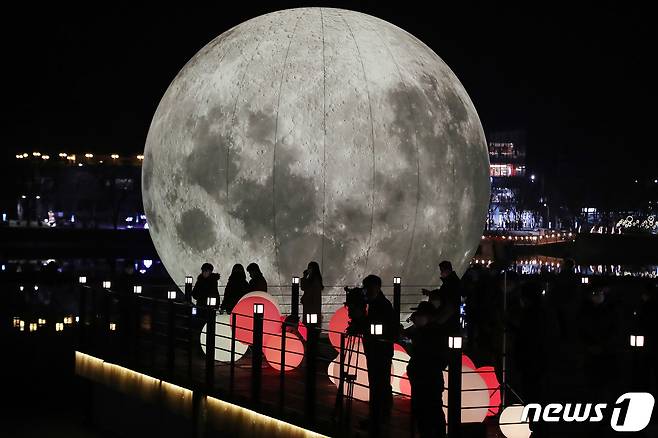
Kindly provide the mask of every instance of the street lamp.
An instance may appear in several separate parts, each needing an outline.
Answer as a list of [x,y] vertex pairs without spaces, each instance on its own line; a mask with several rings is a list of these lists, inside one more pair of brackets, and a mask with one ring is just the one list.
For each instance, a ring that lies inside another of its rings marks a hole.
[[644,336],[642,335],[630,335],[630,346],[633,347],[639,348],[644,347]]
[[86,284],[87,280],[86,276],[80,276],[78,279],[79,284]]
[[168,299],[171,300],[175,300],[177,295],[176,291],[175,291],[171,290],[173,291],[168,291]]
[[136,294],[141,294],[142,292],[142,286],[140,285],[134,285],[133,288],[133,293]]
[[318,320],[318,315],[314,313],[310,313],[312,314],[306,314],[306,323],[309,324],[317,324]]
[[383,331],[383,325],[381,324],[371,324],[370,327],[370,331],[371,335],[382,335]]
[[216,306],[217,298],[215,297],[208,297],[207,300],[207,306],[211,306],[212,307]]
[[458,336],[451,336],[448,338],[449,348],[452,349],[461,349],[462,347],[462,337]]
[[105,289],[110,289],[111,287],[111,281],[110,281],[107,280],[102,282],[102,287]]

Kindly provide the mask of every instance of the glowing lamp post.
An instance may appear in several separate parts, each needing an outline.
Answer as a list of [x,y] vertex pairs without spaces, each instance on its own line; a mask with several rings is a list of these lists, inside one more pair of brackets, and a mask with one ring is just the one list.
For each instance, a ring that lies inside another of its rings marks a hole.
[[73,322],[73,318],[72,316],[71,316],[64,317],[63,322],[63,323],[67,325],[71,325]]
[[393,295],[394,301],[393,303],[394,311],[397,316],[397,321],[401,320],[400,319],[401,305],[401,277],[393,277]]
[[291,295],[291,314],[294,318],[298,320],[299,316],[299,290],[300,286],[299,277],[294,276],[296,277],[292,277],[291,290],[292,294]]
[[193,282],[193,277],[191,276],[186,276],[184,282],[185,286],[184,290],[185,294],[185,301],[189,303],[191,303],[192,294]]
[[370,334],[372,335],[379,336],[383,334],[383,325],[381,324],[371,324],[370,327]]
[[175,300],[177,295],[176,291],[168,291],[167,296],[169,300]]
[[589,278],[587,277],[581,277],[581,284],[589,284]]
[[636,348],[640,348],[644,347],[644,336],[642,335],[630,335],[630,346]]
[[57,332],[60,332],[64,330],[64,323],[60,322],[58,322],[57,324],[56,322],[55,328]]
[[260,303],[254,303],[253,308],[253,341],[252,364],[252,380],[251,395],[253,403],[259,403],[260,399],[262,374],[263,344],[263,330],[264,304]]
[[109,322],[109,330],[112,331],[116,331],[116,323],[111,322],[110,324]]
[[29,330],[30,332],[34,332],[37,331],[37,323],[30,323],[29,326]]
[[80,276],[78,279],[78,283],[81,284],[86,284],[87,280],[87,277],[85,276]]
[[107,280],[102,282],[102,287],[105,289],[110,289],[111,287],[111,281],[110,281]]
[[24,291],[24,286],[20,285],[22,286],[19,286],[19,289],[21,292]]
[[461,349],[462,347],[462,337],[455,337],[451,336],[448,338],[449,348],[452,349]]
[[448,429],[448,436],[460,436],[461,420],[461,410],[462,402],[461,398],[462,384],[462,336],[448,336],[449,355],[448,376],[448,411],[447,415]]
[[25,329],[25,321],[21,320],[19,322],[19,329],[20,331],[24,331]]
[[42,318],[39,318],[38,321],[38,325],[41,326],[45,325],[46,324],[46,320]]
[[207,306],[211,307],[215,307],[217,304],[217,298],[215,297],[208,297],[207,300]]
[[306,324],[317,324],[318,320],[318,315],[314,313],[310,314],[306,314]]
[[133,288],[133,293],[136,294],[141,294],[142,292],[142,286],[140,285],[134,285]]
[[191,315],[196,316],[197,314],[197,309],[196,307],[192,307],[191,310]]

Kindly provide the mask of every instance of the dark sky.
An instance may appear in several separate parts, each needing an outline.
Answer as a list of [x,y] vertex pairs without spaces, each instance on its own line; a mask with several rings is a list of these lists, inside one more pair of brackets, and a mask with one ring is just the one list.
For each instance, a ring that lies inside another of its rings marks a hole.
[[[630,6],[628,2],[582,5],[574,9],[573,3],[526,2],[526,8],[468,4],[461,2],[399,2],[393,7],[374,2],[324,3],[325,6],[347,7],[377,16],[409,31],[430,46],[456,73],[474,102],[487,133],[502,129],[519,128],[527,131],[529,164],[532,169],[547,176],[547,182],[583,192],[607,192],[636,177],[653,180],[658,176],[652,103],[655,52],[650,11]],[[163,93],[179,69],[207,42],[236,24],[266,12],[313,3],[269,2],[260,6],[254,2],[237,2],[241,7],[219,2],[219,8],[191,7],[171,9],[163,3],[149,10],[121,9],[28,9],[7,17],[2,33],[5,79],[5,151],[94,152],[141,153],[153,113]]]

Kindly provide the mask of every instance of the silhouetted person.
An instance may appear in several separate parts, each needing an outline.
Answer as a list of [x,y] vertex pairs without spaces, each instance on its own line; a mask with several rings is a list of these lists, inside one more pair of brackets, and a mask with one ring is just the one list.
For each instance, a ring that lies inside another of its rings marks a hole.
[[611,304],[606,296],[606,290],[590,286],[585,289],[585,294],[589,297],[584,306],[580,318],[581,330],[586,351],[585,362],[585,373],[588,385],[592,395],[597,395],[603,400],[614,395],[618,374],[617,350],[621,346],[617,311]]
[[[369,387],[369,431],[372,436],[379,436],[383,421],[389,418],[392,404],[392,389],[390,381],[390,377],[393,353],[393,341],[397,338],[399,323],[396,319],[392,305],[381,290],[381,278],[375,275],[369,275],[363,279],[363,286],[366,292],[367,308],[366,322],[364,326],[363,346],[367,362]],[[382,334],[371,334],[371,325],[382,325]]]
[[440,276],[442,283],[441,287],[437,290],[430,292],[430,302],[433,298],[433,295],[437,294],[440,301],[440,307],[436,317],[437,322],[445,327],[449,334],[454,334],[458,332],[460,328],[460,310],[462,290],[461,289],[461,282],[449,261],[442,261],[439,265]]
[[549,303],[554,309],[557,316],[559,327],[559,333],[562,340],[566,340],[571,335],[573,335],[577,328],[579,293],[578,294],[579,280],[574,271],[575,262],[571,259],[566,259],[563,263],[560,271],[556,276],[549,293]]
[[541,288],[536,283],[528,283],[522,286],[520,301],[520,315],[517,328],[515,350],[518,367],[518,371],[521,375],[521,395],[526,403],[541,403],[543,399],[543,391],[546,378],[547,366],[550,358],[551,334],[555,328],[542,304]]
[[447,335],[434,318],[436,311],[432,304],[423,300],[412,315],[413,326],[406,330],[411,339],[410,358],[407,368],[407,373],[411,386],[412,410],[415,424],[421,438],[432,437],[445,437],[446,422],[442,406],[442,395],[444,386],[443,369],[447,366],[448,354],[448,346]]
[[305,324],[307,320],[306,317],[307,314],[318,314],[318,324],[321,324],[322,313],[322,292],[324,288],[322,277],[318,263],[314,261],[309,263],[300,280],[300,286],[303,292],[304,292],[300,300],[303,307],[303,323]]
[[263,292],[267,292],[267,282],[264,277],[262,273],[258,264],[252,262],[247,266],[246,270],[250,277],[248,282],[249,286],[249,292],[259,291]]
[[218,288],[218,282],[220,275],[216,273],[213,273],[214,267],[209,263],[204,263],[201,268],[201,272],[198,276],[192,291],[192,296],[196,301],[197,305],[206,306],[208,298],[212,297],[216,298],[216,303],[215,308],[219,307],[219,300],[220,300]]
[[243,296],[249,292],[249,284],[246,279],[246,274],[244,268],[241,264],[235,264],[229,277],[225,287],[224,296],[220,308],[228,313],[232,312],[234,307]]

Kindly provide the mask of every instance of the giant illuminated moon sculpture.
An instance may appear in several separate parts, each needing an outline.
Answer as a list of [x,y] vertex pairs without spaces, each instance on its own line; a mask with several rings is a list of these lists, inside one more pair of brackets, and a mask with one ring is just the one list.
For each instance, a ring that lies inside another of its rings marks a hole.
[[270,284],[288,284],[291,275],[299,273],[310,259],[320,262],[326,285],[354,284],[373,271],[386,280],[398,274],[414,284],[436,283],[438,261],[448,258],[461,274],[480,240],[489,198],[488,157],[482,126],[471,100],[453,72],[430,48],[402,29],[374,17],[352,11],[323,8],[304,8],[275,12],[249,20],[223,33],[200,50],[182,69],[166,91],[154,115],[146,141],[142,177],[143,200],[153,242],[170,275],[178,282],[209,260],[224,273],[236,262],[258,262]]

